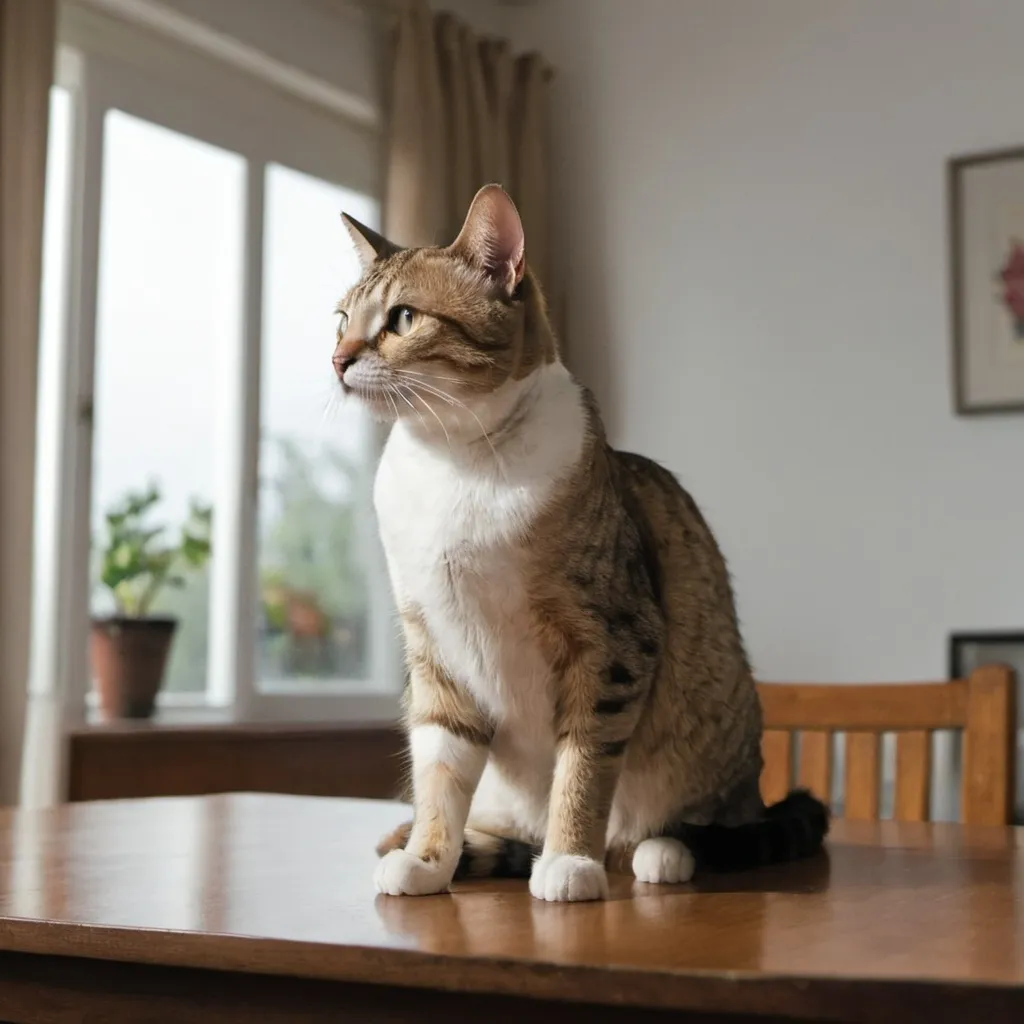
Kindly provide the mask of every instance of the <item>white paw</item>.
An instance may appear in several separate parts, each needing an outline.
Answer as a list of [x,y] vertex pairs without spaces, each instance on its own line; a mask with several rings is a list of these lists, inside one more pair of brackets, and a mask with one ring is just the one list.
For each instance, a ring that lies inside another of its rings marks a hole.
[[441,866],[427,862],[409,853],[403,849],[394,849],[385,855],[379,862],[376,869],[374,879],[377,890],[381,893],[389,895],[428,895],[445,891],[450,884],[453,872]]
[[692,878],[695,867],[694,858],[686,846],[680,841],[672,838],[660,837],[643,840],[635,850],[632,862],[633,873],[638,881],[650,883],[673,884],[687,882]]
[[542,855],[533,866],[529,885],[531,894],[541,900],[561,902],[596,900],[606,898],[608,893],[607,877],[603,864],[587,857],[564,854]]

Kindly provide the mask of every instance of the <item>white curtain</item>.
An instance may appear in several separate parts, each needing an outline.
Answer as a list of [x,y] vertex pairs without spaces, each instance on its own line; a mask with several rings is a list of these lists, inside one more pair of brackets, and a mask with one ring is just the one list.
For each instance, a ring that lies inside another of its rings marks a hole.
[[32,565],[33,502],[36,401],[36,371],[47,126],[54,54],[55,0],[0,0],[0,805],[14,803],[18,795],[28,675]]
[[402,245],[446,244],[455,239],[473,195],[484,183],[502,183],[517,204],[524,224],[528,262],[542,284],[556,320],[560,305],[554,286],[548,209],[549,195],[548,112],[552,72],[538,54],[515,55],[507,41],[480,38],[451,14],[432,14],[423,0],[410,0],[399,20],[393,57],[383,234]]

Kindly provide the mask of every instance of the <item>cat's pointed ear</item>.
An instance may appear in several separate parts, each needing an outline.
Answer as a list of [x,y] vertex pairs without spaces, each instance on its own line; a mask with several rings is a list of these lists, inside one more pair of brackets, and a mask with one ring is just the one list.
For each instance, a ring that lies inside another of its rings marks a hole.
[[395,245],[376,232],[362,224],[354,218],[343,212],[341,218],[355,246],[364,271],[377,260],[385,258],[399,251],[399,247]]
[[481,188],[472,202],[462,229],[450,249],[481,268],[511,295],[522,279],[525,269],[525,243],[523,227],[519,214],[511,198],[499,185],[492,184]]

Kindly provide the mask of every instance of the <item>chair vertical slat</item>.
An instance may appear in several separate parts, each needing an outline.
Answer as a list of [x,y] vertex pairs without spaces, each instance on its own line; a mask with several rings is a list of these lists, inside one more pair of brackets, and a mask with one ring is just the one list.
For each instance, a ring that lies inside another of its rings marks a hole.
[[968,681],[968,699],[967,720],[963,735],[962,782],[962,820],[964,824],[1005,825],[1012,819],[1015,772],[1016,736],[1014,672],[1003,666],[994,665],[977,668]]
[[879,815],[880,783],[880,734],[871,732],[851,731],[846,734],[845,806],[844,813],[848,819],[876,820]]
[[894,817],[899,821],[919,822],[929,820],[929,808],[931,777],[931,732],[922,730],[900,732],[897,737]]
[[791,788],[793,758],[792,757],[792,735],[789,731],[765,730],[762,739],[762,753],[764,764],[761,776],[761,795],[766,804],[772,804],[784,798]]
[[799,765],[799,784],[803,787],[809,789],[814,795],[827,804],[831,804],[832,738],[832,732],[827,730],[806,730],[801,733]]

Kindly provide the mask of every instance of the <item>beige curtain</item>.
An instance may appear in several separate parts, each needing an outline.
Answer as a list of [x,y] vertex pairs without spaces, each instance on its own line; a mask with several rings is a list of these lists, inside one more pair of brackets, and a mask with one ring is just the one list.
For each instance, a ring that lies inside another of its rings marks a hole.
[[516,201],[524,224],[528,261],[543,286],[554,313],[559,309],[549,230],[548,104],[552,72],[537,54],[514,55],[508,42],[480,38],[451,14],[432,14],[423,0],[411,0],[400,17],[395,43],[391,87],[384,234],[401,245],[447,244],[455,238],[474,193],[485,183],[500,182]]
[[55,0],[0,0],[0,805],[12,803],[17,798],[28,673],[31,596],[36,369],[48,104],[54,57]]

